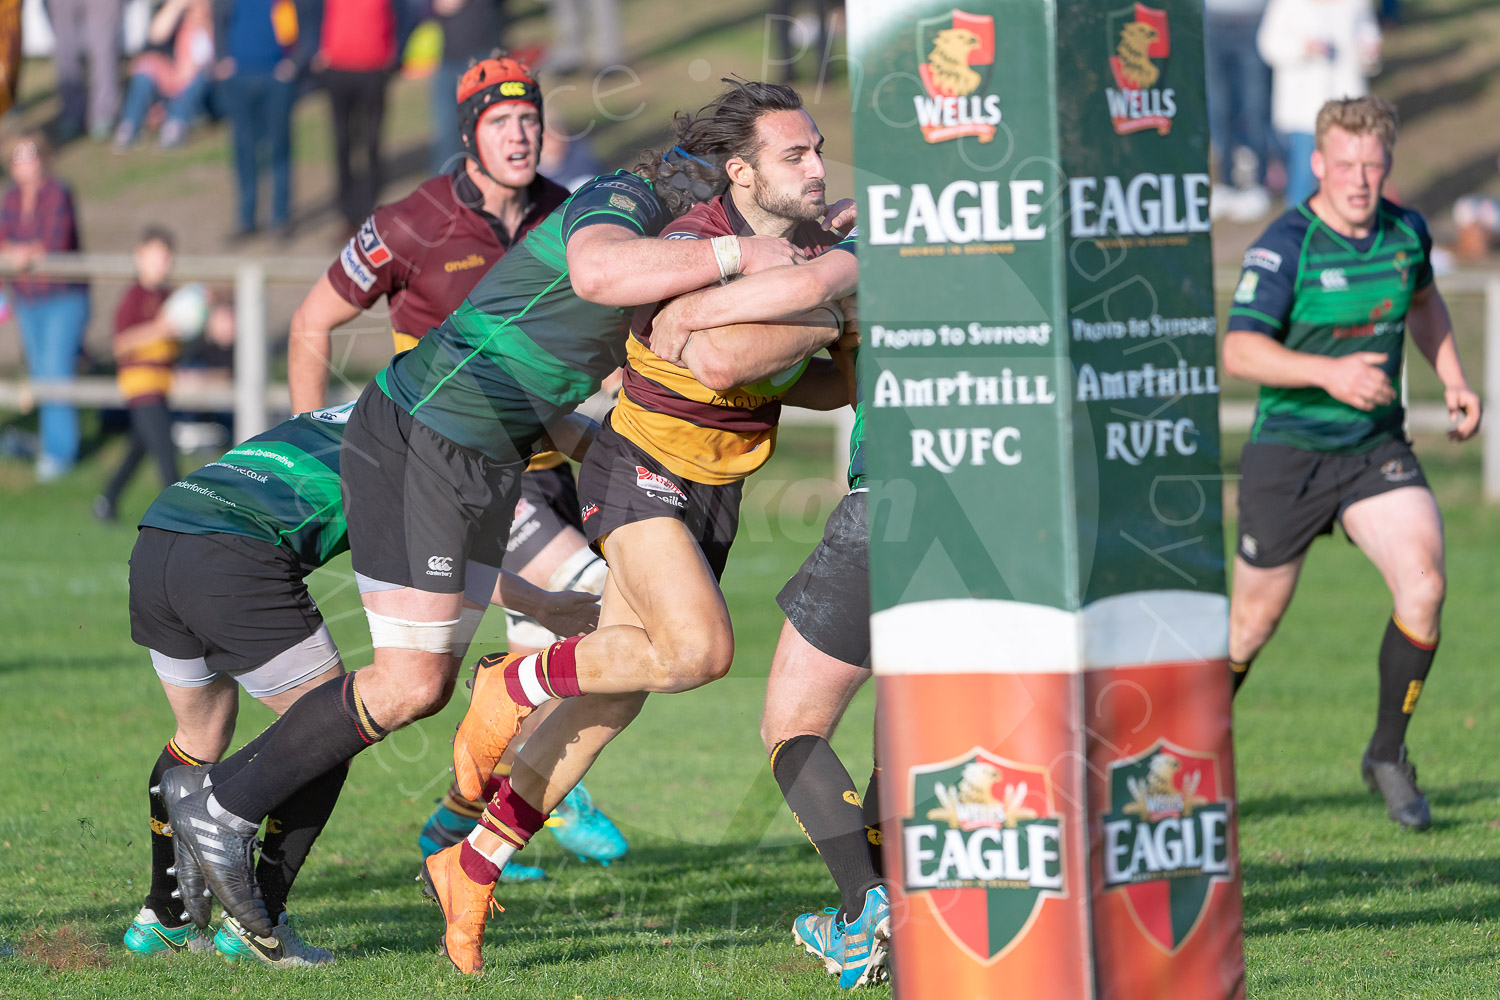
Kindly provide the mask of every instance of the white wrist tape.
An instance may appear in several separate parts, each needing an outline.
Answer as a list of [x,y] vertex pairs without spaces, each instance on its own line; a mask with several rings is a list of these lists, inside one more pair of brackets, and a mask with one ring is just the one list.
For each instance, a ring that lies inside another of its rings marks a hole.
[[379,648],[392,648],[434,653],[448,653],[452,651],[456,632],[463,619],[459,618],[450,621],[422,622],[390,617],[366,609],[373,647]]
[[601,595],[608,570],[607,563],[589,548],[584,546],[558,566],[549,579],[548,589],[553,591],[572,590]]
[[741,249],[738,235],[727,235],[712,238],[711,242],[721,279],[726,279],[731,276],[740,273],[741,263]]

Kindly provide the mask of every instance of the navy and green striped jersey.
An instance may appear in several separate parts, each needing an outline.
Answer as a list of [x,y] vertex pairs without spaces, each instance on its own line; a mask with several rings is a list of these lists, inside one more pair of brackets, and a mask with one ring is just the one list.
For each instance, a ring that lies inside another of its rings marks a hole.
[[166,488],[147,510],[139,525],[188,534],[235,534],[287,547],[309,571],[348,549],[346,524],[340,491],[339,454],[345,426],[354,403],[298,415],[232,449],[219,459]]
[[1397,389],[1397,401],[1367,413],[1335,399],[1321,388],[1262,387],[1251,440],[1326,452],[1360,452],[1403,433],[1404,410],[1400,402],[1400,378],[1406,316],[1413,294],[1432,283],[1431,238],[1420,214],[1381,199],[1372,232],[1362,240],[1345,237],[1332,230],[1304,203],[1280,216],[1246,253],[1230,313],[1229,330],[1267,334],[1294,351],[1336,357],[1367,350],[1388,355],[1382,366]]
[[601,380],[624,362],[630,312],[582,300],[572,289],[566,255],[566,243],[579,229],[596,224],[614,224],[654,238],[671,218],[646,181],[624,170],[590,180],[498,261],[442,325],[428,332],[413,349],[398,356],[376,378],[383,391],[412,417],[453,442],[502,462],[528,459],[547,426],[568,413],[597,390]]

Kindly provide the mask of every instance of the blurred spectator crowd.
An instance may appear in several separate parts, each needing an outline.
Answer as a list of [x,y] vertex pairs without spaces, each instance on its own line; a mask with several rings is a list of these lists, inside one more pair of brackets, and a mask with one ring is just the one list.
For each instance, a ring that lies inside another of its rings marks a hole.
[[[293,110],[298,101],[321,90],[329,102],[336,206],[343,242],[372,214],[387,177],[381,141],[389,82],[397,72],[430,77],[431,172],[453,172],[462,162],[455,96],[458,78],[471,62],[503,47],[509,25],[504,0],[0,0],[0,122],[8,136],[8,186],[0,202],[0,257],[15,272],[0,297],[0,320],[15,316],[29,376],[38,384],[70,382],[78,372],[92,309],[88,283],[48,276],[37,267],[46,255],[83,250],[72,189],[50,170],[50,150],[81,139],[107,145],[123,156],[151,141],[162,150],[180,146],[206,121],[226,124],[235,194],[226,240],[233,244],[267,230],[280,242],[293,235]],[[222,298],[195,285],[171,286],[172,233],[152,227],[135,246],[136,279],[115,306],[112,349],[126,408],[117,421],[130,433],[131,449],[95,504],[95,514],[112,519],[119,493],[142,461],[150,458],[163,479],[176,476],[171,440],[177,430],[165,402],[168,387],[187,370],[227,373],[234,322]],[[554,44],[531,54],[553,75],[606,70],[623,60],[618,0],[549,0]],[[81,435],[78,408],[70,402],[47,401],[38,406],[39,431],[18,448],[12,427],[0,449],[34,458],[38,481],[57,479],[78,461]],[[52,57],[58,113],[46,130],[23,133],[17,104],[24,53],[41,50]],[[550,132],[543,166],[570,187],[603,169],[583,139],[572,141],[560,120]]]
[[[1371,0],[1205,0],[1205,63],[1212,154],[1217,176],[1211,207],[1214,217],[1252,223],[1269,215],[1278,193],[1287,207],[1302,203],[1315,192],[1317,185],[1310,165],[1317,111],[1327,100],[1368,94],[1368,79],[1380,70],[1382,35]],[[1399,0],[1383,0],[1381,16],[1389,25],[1400,19]]]
[[[47,132],[54,147],[87,136],[124,153],[149,140],[165,150],[179,145],[205,120],[225,120],[230,131],[231,163],[237,191],[228,237],[232,243],[267,229],[282,240],[293,231],[293,109],[299,100],[317,90],[327,94],[333,127],[335,204],[348,232],[357,228],[377,203],[386,175],[381,140],[389,79],[399,71],[430,77],[430,169],[435,173],[453,169],[460,152],[454,94],[458,78],[472,60],[504,46],[508,23],[504,0],[0,0],[0,114],[12,107],[19,85],[23,29],[48,35],[60,113]],[[539,72],[555,75],[607,69],[624,59],[618,0],[548,0],[554,43],[534,54],[543,57]],[[263,205],[263,179],[269,174],[269,205]]]

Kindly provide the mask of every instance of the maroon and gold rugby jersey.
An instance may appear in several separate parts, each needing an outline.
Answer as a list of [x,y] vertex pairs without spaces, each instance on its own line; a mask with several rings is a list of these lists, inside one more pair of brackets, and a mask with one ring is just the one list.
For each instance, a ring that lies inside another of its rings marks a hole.
[[427,330],[440,324],[465,298],[483,276],[523,234],[536,226],[569,197],[567,189],[539,175],[529,190],[531,206],[516,233],[506,233],[495,218],[482,209],[482,194],[461,168],[455,172],[431,178],[404,199],[378,207],[348,243],[326,273],[335,291],[351,304],[366,310],[383,296],[388,299],[395,351],[409,350]]
[[[665,362],[649,350],[651,322],[661,303],[637,308],[627,349],[627,363],[618,403],[610,418],[614,428],[655,458],[671,472],[695,482],[714,485],[740,481],[761,467],[774,451],[781,401],[805,369],[806,361],[756,384],[720,392],[706,388],[685,368]],[[723,235],[756,235],[729,197],[724,195],[697,205],[661,232],[665,239],[709,239]],[[812,221],[800,224],[789,237],[792,244],[818,255],[841,244],[844,238]]]
[[[174,366],[180,353],[180,341],[174,336],[167,334],[158,339],[140,343],[128,350],[116,349],[117,385],[129,406],[165,400],[171,386]],[[117,307],[114,326],[115,339],[135,325],[155,320],[172,289],[166,287],[149,289],[136,282],[128,288]]]

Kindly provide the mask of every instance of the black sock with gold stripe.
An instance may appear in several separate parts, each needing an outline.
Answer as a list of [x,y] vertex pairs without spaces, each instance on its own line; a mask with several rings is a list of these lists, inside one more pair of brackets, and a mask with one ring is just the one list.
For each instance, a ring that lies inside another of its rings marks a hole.
[[1379,698],[1376,727],[1369,748],[1372,759],[1380,761],[1398,761],[1408,725],[1434,658],[1438,640],[1436,636],[1426,639],[1413,635],[1393,616],[1386,629],[1379,655]]
[[212,799],[233,815],[255,825],[304,786],[337,765],[341,765],[387,735],[369,716],[357,691],[357,673],[335,678],[303,695],[264,734],[262,748],[235,773],[223,781],[215,774]]
[[772,770],[794,817],[822,857],[842,896],[842,912],[846,919],[857,917],[864,907],[865,893],[880,881],[872,865],[862,804],[850,776],[826,739],[802,734],[777,744],[771,752]]
[[1243,662],[1230,660],[1229,664],[1232,683],[1231,699],[1236,695],[1246,679],[1256,657],[1252,656]]
[[884,876],[879,788],[880,768],[877,764],[873,768],[863,801],[863,814],[867,841],[873,869],[879,878]]
[[348,764],[337,765],[315,778],[274,809],[267,818],[260,856],[256,871],[256,880],[262,890],[269,915],[273,924],[286,907],[286,900],[293,882],[332,813],[348,773]]
[[[158,796],[148,792],[151,852],[152,858],[150,887],[144,904],[153,910],[159,922],[171,929],[187,922],[182,918],[183,904],[170,895],[178,886],[175,877],[166,871],[175,864],[172,838],[164,832],[168,819],[166,810]],[[202,763],[181,750],[172,740],[168,742],[161,752],[152,770],[147,789],[156,787],[167,769],[184,765],[196,765]]]

